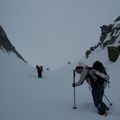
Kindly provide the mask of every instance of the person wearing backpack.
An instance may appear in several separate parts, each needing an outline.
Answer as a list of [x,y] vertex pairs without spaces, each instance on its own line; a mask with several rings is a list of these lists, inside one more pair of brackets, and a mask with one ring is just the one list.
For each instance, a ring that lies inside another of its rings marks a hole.
[[42,78],[43,66],[40,66],[36,65],[37,72],[38,74],[38,78]]
[[[109,110],[109,109],[105,103],[103,101],[104,90],[107,83],[108,76],[105,70],[101,70],[103,69],[100,64],[102,63],[98,61],[96,61],[93,65],[93,67],[89,67],[77,66],[75,69],[76,73],[80,74],[81,75],[79,81],[77,82],[72,84],[73,87],[79,86],[83,84],[85,80],[86,80],[89,85],[90,85],[91,89],[91,91],[93,99],[94,105],[95,105],[97,109],[99,114],[102,115],[107,115],[106,111]],[[97,68],[98,67],[100,68]]]

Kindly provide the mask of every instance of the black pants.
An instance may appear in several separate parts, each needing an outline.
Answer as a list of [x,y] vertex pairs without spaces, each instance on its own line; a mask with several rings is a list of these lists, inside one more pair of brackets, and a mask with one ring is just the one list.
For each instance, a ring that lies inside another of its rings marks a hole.
[[42,78],[42,73],[38,73],[38,78]]
[[104,86],[103,85],[99,85],[95,86],[97,85],[92,85],[92,94],[94,105],[97,107],[99,115],[100,114],[102,114],[106,112],[106,109],[107,107],[103,101],[102,101],[104,93]]

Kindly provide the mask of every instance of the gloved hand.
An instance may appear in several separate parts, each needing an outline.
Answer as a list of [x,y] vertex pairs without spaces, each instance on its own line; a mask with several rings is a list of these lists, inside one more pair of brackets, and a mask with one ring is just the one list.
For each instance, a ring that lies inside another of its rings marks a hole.
[[75,83],[73,83],[72,86],[75,87]]

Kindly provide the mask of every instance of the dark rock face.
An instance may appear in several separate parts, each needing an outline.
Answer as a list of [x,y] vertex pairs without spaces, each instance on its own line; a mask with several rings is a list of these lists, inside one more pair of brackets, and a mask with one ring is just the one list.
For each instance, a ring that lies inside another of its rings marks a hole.
[[24,59],[17,51],[10,41],[9,40],[6,34],[1,25],[0,26],[0,49],[5,52],[5,51],[9,53],[10,52],[14,52],[17,56],[18,57],[24,61],[26,63],[27,63]]
[[0,27],[0,43],[1,49],[3,47],[7,52],[11,51],[13,46],[12,45],[10,41],[8,39],[6,34],[1,26]]
[[119,52],[119,47],[111,46],[109,46],[108,49],[108,56],[110,61],[112,62],[116,62],[116,61],[118,58],[120,51]]
[[120,21],[120,16],[114,21],[115,22]]
[[104,25],[99,28],[101,28],[101,32],[100,41],[102,44],[106,38],[109,32],[110,33],[112,30],[113,25],[112,24],[108,25],[110,26]]

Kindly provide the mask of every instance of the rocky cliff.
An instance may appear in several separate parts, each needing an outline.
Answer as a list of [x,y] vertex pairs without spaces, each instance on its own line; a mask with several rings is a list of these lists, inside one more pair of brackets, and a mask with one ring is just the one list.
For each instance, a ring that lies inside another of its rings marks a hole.
[[108,50],[108,56],[111,61],[114,62],[116,61],[120,53],[120,15],[113,23],[106,25],[104,25],[100,26],[101,32],[100,38],[98,44],[92,47],[88,50],[86,52],[86,58],[88,58],[91,53],[97,49],[95,48],[99,48],[98,47],[102,49],[103,49],[107,48]]
[[17,56],[17,57],[21,59],[26,63],[27,63],[24,59],[20,54],[20,52],[19,54],[15,48],[15,46],[13,46],[11,42],[9,40],[6,34],[1,25],[0,26],[0,49],[5,52],[9,53],[10,52],[14,52]]

